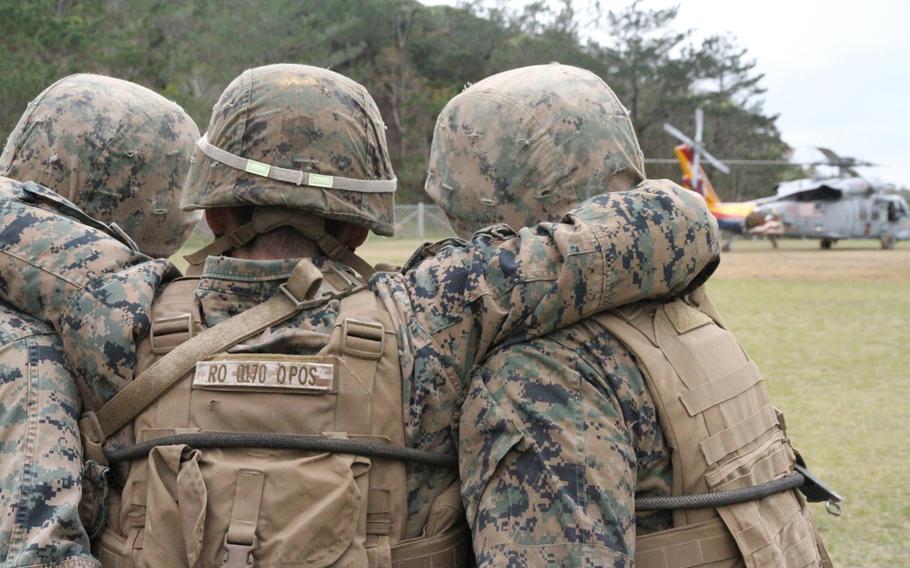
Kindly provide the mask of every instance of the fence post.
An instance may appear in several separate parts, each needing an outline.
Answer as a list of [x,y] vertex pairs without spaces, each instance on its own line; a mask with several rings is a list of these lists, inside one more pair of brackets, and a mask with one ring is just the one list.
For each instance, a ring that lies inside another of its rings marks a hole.
[[419,239],[425,239],[425,207],[423,202],[419,202],[417,206],[417,231]]

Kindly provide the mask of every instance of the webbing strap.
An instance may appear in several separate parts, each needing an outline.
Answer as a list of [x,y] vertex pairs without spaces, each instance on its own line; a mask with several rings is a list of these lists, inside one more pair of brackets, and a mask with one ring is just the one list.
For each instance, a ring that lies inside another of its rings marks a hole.
[[250,221],[223,235],[208,245],[184,257],[192,265],[202,265],[208,256],[221,254],[227,251],[238,248],[248,243],[258,235],[267,233],[281,226],[293,227],[314,244],[328,257],[354,269],[365,278],[369,278],[374,272],[374,268],[350,249],[325,231],[324,219],[298,211],[291,211],[274,207],[257,207]]
[[298,263],[289,279],[282,287],[283,294],[277,294],[267,301],[200,333],[179,346],[153,364],[103,406],[97,413],[89,413],[79,422],[93,442],[102,443],[113,433],[119,430],[134,419],[140,413],[183,379],[194,367],[197,362],[255,335],[270,326],[284,321],[299,311],[325,302],[326,298],[300,301],[295,299],[313,297],[321,281],[321,273],[305,258]]
[[699,445],[708,464],[713,464],[753,441],[778,423],[774,409],[770,404],[766,404],[758,411],[745,420],[719,432],[702,441]]
[[254,544],[260,511],[265,476],[262,471],[243,469],[238,472],[237,477],[233,505],[229,525],[226,536],[226,541],[230,543],[250,546]]
[[672,302],[665,305],[663,308],[667,318],[678,334],[682,335],[707,324],[713,323],[713,319],[698,309],[688,305],[684,302]]
[[466,526],[460,525],[453,530],[436,536],[424,536],[399,542],[391,548],[392,568],[424,568],[428,566],[435,568],[466,568],[473,565],[470,560],[470,532]]
[[238,248],[251,241],[258,234],[255,230],[252,223],[247,223],[228,233],[217,238],[211,243],[183,257],[192,266],[199,266],[203,264],[208,256],[216,256],[233,249]]
[[365,278],[368,279],[374,274],[375,270],[371,265],[333,237],[324,232],[322,234],[310,236],[304,231],[304,235],[313,240],[328,257],[352,268]]
[[[798,543],[784,551],[785,566],[808,566],[813,564],[820,555],[820,551],[818,545],[819,540],[814,531],[810,530],[800,539]],[[821,566],[825,566],[822,560]]]
[[210,158],[234,169],[262,177],[300,186],[306,186],[324,189],[336,189],[361,193],[395,193],[397,185],[397,179],[385,180],[367,180],[305,172],[301,170],[290,169],[264,163],[239,156],[215,146],[208,142],[206,133],[197,142],[197,147]]
[[737,370],[723,377],[697,386],[679,397],[690,416],[694,416],[713,406],[730,399],[744,392],[763,380],[754,362],[750,362]]
[[641,536],[636,539],[635,548],[635,566],[643,568],[685,568],[740,558],[740,553],[735,541],[720,519],[715,519],[707,522]]

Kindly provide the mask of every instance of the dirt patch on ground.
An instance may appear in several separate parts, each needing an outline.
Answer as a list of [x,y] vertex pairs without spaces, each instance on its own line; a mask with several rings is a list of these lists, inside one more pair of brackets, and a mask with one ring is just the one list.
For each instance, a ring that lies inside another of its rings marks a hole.
[[910,243],[903,243],[894,250],[880,250],[876,241],[857,241],[837,244],[833,250],[821,250],[816,241],[788,241],[781,243],[778,249],[772,249],[768,242],[736,242],[732,251],[722,254],[722,260],[715,277],[723,279],[794,279],[818,281],[885,281],[910,280]]

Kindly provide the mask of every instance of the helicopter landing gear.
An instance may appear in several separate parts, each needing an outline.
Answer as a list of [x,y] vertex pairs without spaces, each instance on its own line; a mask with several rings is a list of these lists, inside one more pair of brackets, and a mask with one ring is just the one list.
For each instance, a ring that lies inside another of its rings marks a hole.
[[823,238],[820,242],[820,248],[824,250],[830,250],[835,242],[836,242],[836,240],[829,238]]

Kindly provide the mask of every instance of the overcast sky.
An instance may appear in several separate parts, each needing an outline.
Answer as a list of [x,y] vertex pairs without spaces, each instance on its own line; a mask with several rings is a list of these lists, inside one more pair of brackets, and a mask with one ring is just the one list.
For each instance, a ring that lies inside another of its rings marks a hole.
[[[757,62],[757,69],[764,74],[766,110],[779,114],[778,125],[784,140],[796,149],[795,160],[810,160],[822,158],[811,146],[828,146],[840,154],[880,163],[885,167],[860,169],[864,173],[884,181],[910,187],[910,0],[865,0],[861,2],[837,0],[764,0],[760,2],[721,0],[643,0],[644,8],[660,8],[680,4],[677,27],[694,29],[696,41],[703,36],[728,32],[733,34]],[[627,0],[601,0],[604,6],[615,9],[630,4]],[[455,1],[431,0],[432,4],[455,4]],[[515,0],[519,7],[525,0]]]

